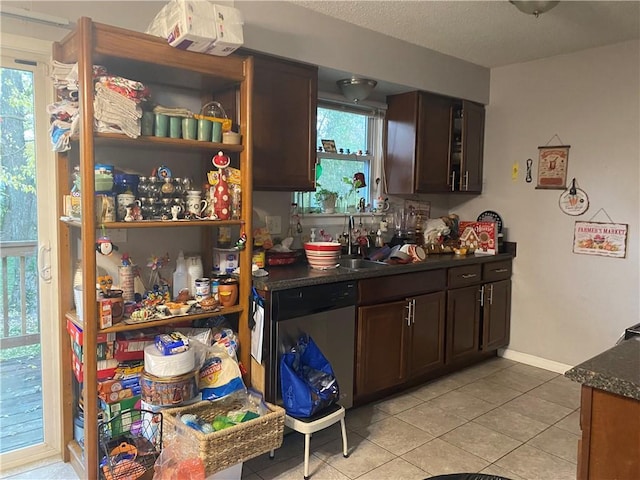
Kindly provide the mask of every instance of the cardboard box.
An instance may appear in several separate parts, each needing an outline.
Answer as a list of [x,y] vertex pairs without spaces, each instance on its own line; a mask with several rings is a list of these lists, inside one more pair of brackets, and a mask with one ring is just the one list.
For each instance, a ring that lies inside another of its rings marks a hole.
[[[71,339],[81,346],[83,345],[83,332],[82,328],[71,321],[72,320],[67,319],[67,330],[71,337]],[[116,336],[115,332],[107,333],[103,333],[101,332],[97,334],[97,343],[112,342],[116,340]]]
[[465,247],[474,250],[475,255],[495,255],[497,252],[497,225],[495,222],[479,221],[460,221],[459,224],[460,239],[461,247]]
[[147,33],[167,39],[168,43],[175,48],[214,55],[223,56],[229,55],[243,44],[243,20],[241,12],[233,7],[217,5],[207,1],[173,0],[162,8],[147,29]]
[[107,298],[97,300],[98,310],[98,324],[100,329],[111,327],[113,325],[112,304],[112,299],[108,298]]
[[[97,380],[103,380],[108,379],[114,376],[116,369],[118,365],[118,361],[114,359],[110,359],[108,360],[101,360],[97,362]],[[83,383],[83,364],[73,351],[71,357],[72,369],[76,378],[79,383]]]
[[152,336],[151,338],[133,339],[120,339],[116,340],[114,357],[120,361],[137,360],[144,360],[144,348],[148,345],[153,343],[154,340]]
[[[96,360],[108,360],[114,358],[114,354],[115,342],[106,342],[102,343],[97,343],[97,349]],[[72,339],[72,348],[77,357],[83,359],[83,347],[77,343]]]
[[[130,431],[133,423],[140,420],[141,416],[140,407],[141,396],[138,395],[109,404],[100,399],[100,405],[103,415],[103,421],[107,426],[112,438],[119,436]],[[121,412],[123,414],[118,416]]]

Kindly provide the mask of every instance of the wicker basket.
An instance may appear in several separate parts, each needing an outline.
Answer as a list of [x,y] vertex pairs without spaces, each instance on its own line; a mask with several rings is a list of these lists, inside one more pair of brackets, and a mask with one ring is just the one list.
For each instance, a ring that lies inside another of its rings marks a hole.
[[215,402],[203,401],[188,406],[171,409],[163,410],[163,428],[166,436],[171,436],[176,433],[193,437],[198,440],[199,455],[204,463],[207,476],[280,447],[283,440],[285,410],[278,406],[267,403],[270,412],[258,418],[209,434],[202,433],[185,425],[179,420],[179,416],[186,413],[193,414],[208,422],[212,422],[217,415],[224,415],[235,406],[223,401]]

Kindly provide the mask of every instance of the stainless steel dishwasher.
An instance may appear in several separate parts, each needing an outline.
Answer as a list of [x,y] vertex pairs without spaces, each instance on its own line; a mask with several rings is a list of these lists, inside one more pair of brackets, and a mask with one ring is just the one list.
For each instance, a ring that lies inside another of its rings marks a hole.
[[337,379],[340,391],[340,404],[347,408],[352,406],[353,398],[355,331],[355,307],[357,295],[357,283],[348,281],[335,283],[302,287],[273,292],[271,299],[271,317],[272,323],[270,343],[270,355],[267,392],[270,392],[268,400],[282,405],[279,367],[281,354],[287,351],[296,344],[297,340],[302,332],[310,335],[331,364]]

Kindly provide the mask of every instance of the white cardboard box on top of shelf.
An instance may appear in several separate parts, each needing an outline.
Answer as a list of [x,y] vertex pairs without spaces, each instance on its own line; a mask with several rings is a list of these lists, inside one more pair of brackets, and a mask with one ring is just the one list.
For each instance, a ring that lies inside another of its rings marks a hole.
[[219,56],[226,56],[230,54],[243,44],[243,18],[241,12],[233,7],[214,4],[208,1],[173,0],[162,8],[147,29],[146,33],[167,39],[170,45],[179,49],[187,50]]

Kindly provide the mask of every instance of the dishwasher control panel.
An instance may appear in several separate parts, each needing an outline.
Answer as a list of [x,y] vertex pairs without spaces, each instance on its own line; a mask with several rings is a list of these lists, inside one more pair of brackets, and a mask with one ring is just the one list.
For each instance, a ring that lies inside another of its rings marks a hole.
[[352,281],[315,285],[289,289],[274,292],[272,296],[272,319],[277,322],[325,311],[355,305],[357,297],[357,283]]

